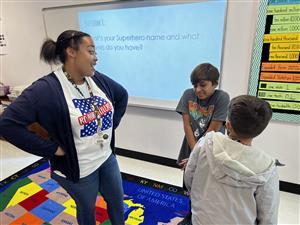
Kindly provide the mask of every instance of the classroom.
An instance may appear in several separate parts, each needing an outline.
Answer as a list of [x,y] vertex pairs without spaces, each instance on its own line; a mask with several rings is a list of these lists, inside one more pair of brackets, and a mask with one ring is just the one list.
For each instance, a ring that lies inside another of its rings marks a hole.
[[[220,73],[217,89],[226,91],[231,99],[241,95],[257,96],[268,101],[273,111],[273,116],[265,130],[253,140],[253,145],[257,146],[284,166],[278,166],[280,197],[278,224],[300,224],[300,90],[300,30],[299,26],[300,0],[255,0],[247,1],[225,0],[177,0],[119,0],[37,1],[1,1],[0,23],[2,40],[0,51],[1,65],[0,84],[7,85],[19,95],[35,81],[57,69],[59,65],[48,65],[40,59],[40,49],[46,38],[56,39],[64,30],[79,30],[90,34],[94,41],[97,60],[91,63],[95,70],[106,75],[123,86],[127,91],[129,96],[126,110],[117,129],[110,134],[113,138],[116,156],[122,173],[139,177],[138,181],[143,185],[155,181],[153,188],[166,189],[167,193],[182,191],[184,173],[176,163],[185,133],[181,115],[176,111],[176,107],[185,89],[193,87],[190,81],[191,72],[198,64],[207,62],[216,66]],[[44,169],[42,158],[25,152],[1,139],[0,178],[0,196],[11,176],[38,161],[40,167]],[[146,192],[150,202],[169,208],[175,207],[165,199],[175,199],[179,205],[188,200],[153,192],[137,187],[136,199],[145,200]],[[146,207],[141,207],[134,213],[140,213],[138,223],[128,220],[126,224],[154,224],[147,221]],[[92,113],[79,118],[82,126],[93,121],[99,126],[97,115]],[[6,92],[0,99],[4,108],[9,100]],[[98,110],[104,114],[112,109],[106,105]],[[161,224],[177,224],[180,220],[173,221]],[[130,199],[126,199],[126,207],[131,205]],[[50,218],[42,220],[52,225]],[[129,193],[131,189],[127,186],[123,188]],[[200,12],[199,19],[192,18]],[[140,219],[145,212],[144,223]],[[0,208],[2,217],[5,208]],[[107,122],[103,119],[101,125]],[[186,216],[181,213],[180,218]]]

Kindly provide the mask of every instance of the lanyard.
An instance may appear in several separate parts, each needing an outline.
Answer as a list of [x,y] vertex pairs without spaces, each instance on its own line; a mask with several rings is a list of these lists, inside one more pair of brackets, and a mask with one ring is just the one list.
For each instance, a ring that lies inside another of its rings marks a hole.
[[64,73],[69,82],[71,83],[83,98],[87,105],[89,105],[92,110],[94,113],[96,117],[98,128],[98,132],[101,132],[101,128],[102,124],[101,120],[101,116],[98,110],[96,101],[95,100],[91,87],[88,82],[86,78],[84,77],[83,79],[86,84],[88,88],[89,93],[92,104],[88,103],[86,99],[81,91],[78,87],[77,85],[68,73],[64,71]]

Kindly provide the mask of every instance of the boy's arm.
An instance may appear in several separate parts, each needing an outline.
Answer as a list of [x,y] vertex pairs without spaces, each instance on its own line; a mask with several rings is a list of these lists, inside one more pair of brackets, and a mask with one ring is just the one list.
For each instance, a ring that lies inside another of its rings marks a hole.
[[188,161],[185,171],[184,176],[184,182],[189,192],[190,190],[191,192],[191,188],[195,171],[197,166],[198,159],[200,151],[201,148],[199,144],[197,144],[191,153],[191,154]]
[[191,125],[190,121],[190,117],[188,113],[182,113],[183,122],[184,128],[184,132],[189,146],[191,150],[192,150],[197,142],[195,137],[194,136]]
[[215,107],[212,119],[208,128],[205,133],[205,134],[211,131],[213,131],[218,132],[222,126],[224,122],[225,121],[226,121],[227,114],[227,110],[230,100],[229,96],[226,92],[222,92],[222,94],[218,100],[215,104]]
[[255,197],[257,205],[257,223],[258,225],[267,224],[277,224],[278,220],[279,195],[279,180],[277,170],[276,168],[273,172],[272,177],[263,185],[258,187],[256,193]]
[[222,126],[224,121],[222,121],[212,120],[206,132],[205,133],[205,134],[211,131],[213,131],[218,132]]

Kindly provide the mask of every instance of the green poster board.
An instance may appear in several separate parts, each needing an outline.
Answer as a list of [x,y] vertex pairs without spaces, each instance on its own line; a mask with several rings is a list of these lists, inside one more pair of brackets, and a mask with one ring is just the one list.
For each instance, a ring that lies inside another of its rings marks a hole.
[[252,59],[251,71],[249,85],[249,94],[259,97],[268,101],[273,109],[273,120],[279,120],[300,123],[300,0],[262,0],[260,4],[256,36]]

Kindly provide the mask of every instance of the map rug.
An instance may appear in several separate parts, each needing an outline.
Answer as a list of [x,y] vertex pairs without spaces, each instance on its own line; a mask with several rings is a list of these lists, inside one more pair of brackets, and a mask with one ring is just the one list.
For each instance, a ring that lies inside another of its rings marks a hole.
[[[41,159],[8,178],[0,182],[0,225],[64,225],[73,225],[77,224],[76,217],[76,205],[74,201],[64,189],[58,185],[56,181],[50,178],[50,169],[47,159]],[[122,173],[124,194],[124,216],[126,225],[176,225],[189,212],[189,200],[185,192],[179,187],[136,176],[128,174]],[[106,210],[106,204],[99,192],[96,202],[96,217],[97,225],[107,225],[111,224]]]

